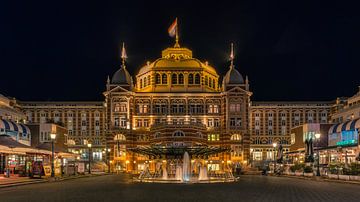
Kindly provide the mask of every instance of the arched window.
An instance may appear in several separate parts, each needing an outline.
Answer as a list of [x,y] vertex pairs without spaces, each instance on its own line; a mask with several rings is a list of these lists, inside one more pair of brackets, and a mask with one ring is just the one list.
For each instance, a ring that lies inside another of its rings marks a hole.
[[156,132],[154,135],[155,138],[160,138],[161,134],[160,132]]
[[114,140],[117,141],[125,141],[126,139],[126,137],[122,134],[118,134],[114,136]]
[[144,77],[144,85],[142,86],[146,87],[147,85],[147,79],[148,78]]
[[155,78],[155,82],[156,84],[160,84],[161,82],[160,78],[160,74],[156,74]]
[[167,75],[166,74],[162,74],[162,84],[167,84]]
[[212,83],[214,85],[211,87],[215,88],[215,79],[214,78]]
[[151,82],[150,78],[150,75],[148,75],[148,84],[146,85],[150,85],[150,80]]
[[189,74],[188,79],[188,84],[194,84],[194,81],[193,74]]
[[140,89],[141,89],[143,85],[142,80],[141,78],[140,80]]
[[208,80],[209,86],[210,88],[212,86],[211,82],[211,78],[209,76]]
[[179,74],[178,77],[178,84],[184,84],[184,78],[183,74]]
[[177,74],[172,74],[172,84],[177,84],[178,83],[177,78]]
[[205,84],[207,87],[208,83],[208,76],[205,76]]
[[195,76],[195,84],[200,84],[200,74],[197,73]]
[[183,132],[181,131],[176,131],[173,133],[173,137],[184,137],[185,136]]
[[231,136],[231,140],[236,141],[240,141],[241,139],[241,135],[239,134],[234,134]]

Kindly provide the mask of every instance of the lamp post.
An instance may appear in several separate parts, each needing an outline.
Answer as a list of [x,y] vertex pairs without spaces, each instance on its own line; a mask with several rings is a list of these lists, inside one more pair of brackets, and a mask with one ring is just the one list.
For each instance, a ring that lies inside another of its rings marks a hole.
[[274,175],[276,171],[276,151],[277,143],[273,143],[274,153]]
[[88,154],[89,158],[89,168],[88,173],[91,174],[91,150],[92,144],[90,143],[87,144],[89,151],[89,156]]
[[51,134],[50,135],[52,145],[51,149],[52,148],[51,164],[51,177],[55,177],[54,164],[54,142],[56,138],[56,134],[53,133]]
[[315,134],[315,137],[317,145],[317,169],[316,176],[320,176],[320,159],[319,148],[319,144],[321,135],[322,134],[319,133]]
[[107,150],[108,154],[107,152],[108,167],[108,173],[110,173],[110,167],[111,165],[110,160],[110,156],[111,148],[108,148]]
[[319,133],[315,134],[315,136],[317,147],[317,169],[316,176],[320,176],[320,157],[319,148],[319,144],[321,135],[322,134]]

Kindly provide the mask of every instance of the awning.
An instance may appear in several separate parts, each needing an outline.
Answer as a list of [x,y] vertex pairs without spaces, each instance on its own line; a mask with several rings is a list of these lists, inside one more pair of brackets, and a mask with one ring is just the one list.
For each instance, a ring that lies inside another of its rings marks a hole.
[[356,119],[348,121],[341,123],[335,124],[332,126],[330,128],[328,132],[329,134],[338,133],[342,133],[340,132],[345,131],[356,130],[354,129],[360,130],[360,118],[359,118],[357,119]]
[[31,147],[20,143],[15,140],[11,137],[6,135],[0,135],[0,153],[4,152],[5,153],[18,154],[22,154],[24,155],[28,153],[31,154],[43,154],[50,155],[51,153],[51,151],[44,150]]
[[0,119],[0,128],[1,134],[6,134],[6,132],[11,132],[27,134],[31,135],[30,129],[25,125],[20,123],[16,123],[13,121],[8,120]]

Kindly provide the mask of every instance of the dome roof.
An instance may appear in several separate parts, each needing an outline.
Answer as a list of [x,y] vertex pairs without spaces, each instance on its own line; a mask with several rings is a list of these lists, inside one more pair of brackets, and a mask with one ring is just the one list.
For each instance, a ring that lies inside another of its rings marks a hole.
[[204,63],[195,58],[192,57],[192,51],[186,48],[168,48],[162,51],[162,57],[158,59],[151,63],[149,61],[148,64],[142,67],[139,71],[138,75],[141,75],[150,71],[151,70],[156,70],[154,71],[163,70],[186,70],[184,71],[191,70],[204,70],[212,74],[217,75],[215,68],[211,66],[206,62]]
[[111,84],[119,84],[132,85],[132,80],[131,76],[127,70],[123,66],[117,71],[116,71],[111,80]]
[[224,77],[223,81],[223,85],[226,85],[231,84],[229,85],[236,84],[244,84],[244,80],[242,75],[233,67],[231,67]]

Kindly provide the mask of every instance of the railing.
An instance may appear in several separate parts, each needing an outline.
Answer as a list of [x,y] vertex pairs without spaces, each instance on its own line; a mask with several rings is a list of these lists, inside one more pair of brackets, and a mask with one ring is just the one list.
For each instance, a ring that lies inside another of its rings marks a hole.
[[170,128],[198,128],[204,130],[206,130],[206,125],[205,125],[201,123],[193,122],[185,121],[187,122],[175,123],[169,122],[155,123],[151,125],[151,130],[163,128],[163,127]]

